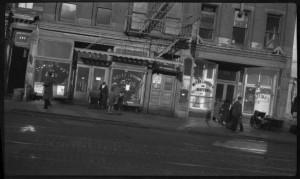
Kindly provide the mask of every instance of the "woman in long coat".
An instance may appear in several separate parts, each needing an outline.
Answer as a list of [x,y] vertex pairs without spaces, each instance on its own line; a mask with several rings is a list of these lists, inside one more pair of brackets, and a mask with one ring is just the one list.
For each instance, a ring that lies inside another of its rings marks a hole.
[[100,96],[100,101],[101,109],[105,109],[107,106],[108,89],[108,88],[106,84],[106,82],[103,82],[101,86],[100,84],[99,90],[100,90],[99,98]]
[[50,101],[53,97],[53,85],[52,72],[48,72],[46,76],[46,79],[43,85],[44,85],[44,93],[43,98],[45,102],[44,104],[44,108],[47,109],[48,109],[48,106],[51,106],[51,102]]

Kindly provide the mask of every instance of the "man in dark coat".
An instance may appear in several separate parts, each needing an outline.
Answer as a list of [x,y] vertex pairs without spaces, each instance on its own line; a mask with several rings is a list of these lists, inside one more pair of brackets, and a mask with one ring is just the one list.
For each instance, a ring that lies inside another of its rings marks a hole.
[[102,86],[101,84],[99,88],[100,92],[99,96],[100,98],[100,105],[101,109],[105,109],[107,105],[107,104],[108,88],[105,81],[104,83],[103,81]]
[[234,132],[236,132],[237,125],[239,125],[241,133],[243,131],[242,114],[242,97],[238,97],[238,100],[233,104],[231,110],[232,108],[232,121],[231,130]]
[[44,93],[43,98],[45,102],[44,104],[44,108],[47,109],[48,109],[48,106],[51,106],[51,102],[50,101],[53,97],[53,85],[52,72],[48,72],[46,76],[46,79],[43,85],[44,87]]

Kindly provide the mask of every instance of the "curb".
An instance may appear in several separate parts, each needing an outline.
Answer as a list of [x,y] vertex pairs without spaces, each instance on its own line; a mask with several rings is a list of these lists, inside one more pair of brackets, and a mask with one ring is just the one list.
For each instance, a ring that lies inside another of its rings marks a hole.
[[82,117],[69,115],[61,114],[56,114],[44,112],[27,110],[21,109],[11,109],[10,112],[19,114],[32,115],[40,116],[61,117],[65,119],[77,120],[87,122],[96,122],[104,124],[113,125],[119,125],[133,127],[137,127],[141,128],[161,130],[175,132],[187,133],[197,135],[195,134],[209,135],[225,137],[234,137],[246,139],[259,140],[263,140],[271,142],[283,143],[294,144],[298,142],[276,139],[266,138],[253,136],[249,136],[241,134],[242,135],[230,134],[223,134],[225,133],[220,134],[213,132],[203,131],[199,131],[187,129],[172,129],[165,127],[152,126],[150,125],[147,126],[140,124],[130,122],[118,121],[114,121],[105,119],[101,119],[88,117]]

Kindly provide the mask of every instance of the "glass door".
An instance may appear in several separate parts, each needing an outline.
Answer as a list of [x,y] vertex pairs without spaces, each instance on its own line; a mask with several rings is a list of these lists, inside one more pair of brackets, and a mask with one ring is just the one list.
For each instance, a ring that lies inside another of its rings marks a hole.
[[217,84],[216,93],[216,99],[221,99],[223,101],[227,99],[231,101],[229,102],[232,102],[234,98],[235,92],[235,86],[237,85],[233,84],[223,83],[218,82]]
[[75,83],[74,99],[78,101],[86,101],[87,99],[89,90],[88,89],[89,84],[89,80],[91,69],[90,69],[91,67],[80,65],[78,65],[77,68],[76,82]]
[[105,76],[106,70],[98,67],[94,67],[93,69],[92,80],[91,91],[99,92],[99,88],[102,83],[105,82],[108,84],[105,78]]

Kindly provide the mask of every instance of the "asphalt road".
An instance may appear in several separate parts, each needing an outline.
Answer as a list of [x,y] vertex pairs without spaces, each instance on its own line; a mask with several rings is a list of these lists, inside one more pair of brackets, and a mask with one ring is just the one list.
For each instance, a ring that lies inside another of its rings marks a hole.
[[78,121],[67,119],[55,118],[48,116],[39,117],[9,113],[5,113],[4,128],[4,171],[7,176],[27,175],[78,176],[123,175],[155,176],[159,175],[216,176],[282,176],[286,175],[291,176],[296,174],[296,159],[297,145],[293,144],[259,141],[225,137],[175,132],[144,128],[89,122]]

